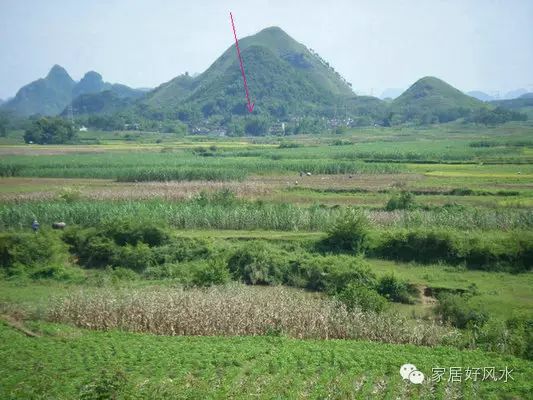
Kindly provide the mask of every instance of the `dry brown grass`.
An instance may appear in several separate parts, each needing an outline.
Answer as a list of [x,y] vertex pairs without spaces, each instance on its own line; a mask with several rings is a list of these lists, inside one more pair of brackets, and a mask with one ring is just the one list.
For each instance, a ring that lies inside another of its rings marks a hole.
[[83,328],[102,330],[116,329],[165,335],[184,335],[217,336],[282,334],[297,338],[346,339],[361,339],[392,343],[407,343],[433,346],[441,343],[455,332],[433,322],[419,321],[414,322],[398,315],[365,313],[356,310],[351,312],[342,305],[330,299],[317,297],[301,291],[279,287],[248,287],[240,285],[202,289],[177,289],[161,288],[118,290],[101,289],[90,291],[83,291],[55,299],[50,306],[47,317],[50,321],[70,323]]
[[[388,189],[395,186],[400,182],[419,180],[422,176],[411,174],[356,174],[351,178],[347,175],[321,175],[300,177],[296,174],[278,176],[254,176],[242,182],[178,181],[162,182],[118,183],[111,180],[93,179],[31,178],[0,178],[0,184],[4,187],[0,192],[0,201],[33,201],[54,199],[66,187],[74,187],[81,192],[82,197],[94,200],[146,200],[158,198],[164,200],[179,200],[188,199],[195,196],[202,191],[212,192],[223,189],[228,189],[235,193],[237,197],[253,200],[258,199],[277,201],[283,201],[309,203],[316,202],[316,197],[303,194],[284,193],[282,189],[293,188],[328,189],[332,190],[347,189],[360,189],[372,191]],[[347,195],[345,201],[338,201],[342,194],[332,194],[335,203],[357,204],[361,200]],[[296,199],[299,195],[300,201]]]

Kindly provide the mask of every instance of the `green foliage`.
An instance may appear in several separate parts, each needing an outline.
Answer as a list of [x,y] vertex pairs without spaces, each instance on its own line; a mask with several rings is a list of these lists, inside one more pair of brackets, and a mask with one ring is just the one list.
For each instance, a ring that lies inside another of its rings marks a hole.
[[0,137],[6,137],[7,135],[8,128],[9,124],[9,121],[7,113],[0,111]]
[[[0,234],[0,267],[6,271],[8,275],[28,272],[37,276],[43,277],[48,274],[53,275],[53,270],[67,264],[68,260],[68,255],[67,248],[56,233],[45,230],[35,233],[9,232]],[[45,272],[44,267],[50,267],[49,272]]]
[[503,321],[496,319],[491,319],[480,327],[472,332],[477,347],[487,351],[510,354],[529,360],[533,360],[533,316],[519,316],[517,317],[512,317]]
[[203,261],[196,264],[192,274],[192,284],[199,286],[221,285],[229,282],[231,278],[231,275],[227,265],[225,263],[221,258],[215,258],[207,261]]
[[41,118],[34,121],[31,126],[27,129],[24,135],[24,139],[26,143],[49,144],[58,144],[71,143],[76,138],[76,134],[71,124],[68,122],[60,118]]
[[127,387],[127,376],[124,371],[117,369],[110,370],[105,368],[96,379],[89,382],[82,386],[79,395],[79,400],[106,400],[122,398]]
[[268,134],[269,125],[268,120],[264,118],[252,118],[246,121],[244,129],[246,134],[253,136],[262,136]]
[[469,296],[447,293],[442,293],[438,298],[439,302],[435,309],[436,314],[440,316],[444,322],[448,322],[458,328],[478,328],[483,326],[487,322],[489,317],[487,313],[477,307],[472,306],[469,302]]
[[400,96],[393,101],[390,107],[391,114],[386,120],[386,125],[392,125],[396,123],[407,122],[424,125],[449,122],[466,116],[476,110],[483,108],[484,104],[480,101],[464,94],[460,91],[440,79],[433,77],[424,77],[416,82]]
[[240,280],[248,284],[282,284],[284,272],[287,268],[287,261],[283,253],[261,241],[252,241],[237,249],[228,260],[228,266],[235,279]]
[[134,245],[126,244],[122,246],[117,246],[110,260],[108,265],[110,265],[127,268],[137,272],[142,272],[154,264],[155,254],[155,248],[150,247],[147,243],[139,242]]
[[172,239],[169,243],[158,247],[155,255],[157,264],[162,264],[178,262],[184,262],[202,259],[208,259],[214,256],[216,251],[212,244],[208,240],[204,239],[188,238],[178,237]]
[[377,286],[377,291],[380,295],[384,297],[390,301],[409,304],[413,303],[412,297],[414,290],[407,282],[399,280],[396,276],[392,275],[385,275],[379,279]]
[[376,278],[362,258],[345,256],[324,256],[303,254],[294,251],[284,257],[289,260],[289,265],[284,277],[284,283],[290,286],[301,287],[309,290],[326,292],[333,295],[342,291],[348,284],[354,284],[371,288],[376,286]]
[[169,242],[169,235],[160,225],[153,222],[136,221],[124,219],[115,219],[98,228],[82,229],[78,227],[69,227],[64,233],[63,240],[70,245],[71,250],[78,258],[78,262],[85,267],[94,268],[100,268],[108,266],[122,267],[141,272],[155,263],[157,259],[153,249],[159,246],[163,246]]
[[[240,337],[163,336],[123,332],[118,330],[104,332],[78,329],[58,324],[34,323],[32,329],[51,332],[38,338],[28,338],[4,324],[0,324],[0,398],[18,400],[42,397],[47,398],[78,399],[83,392],[89,400],[103,393],[106,399],[152,399],[156,400],[186,398],[202,399],[211,398],[248,397],[249,392],[260,393],[263,398],[298,398],[302,392],[302,382],[321,382],[308,388],[307,398],[377,398],[386,393],[396,393],[404,383],[390,380],[391,374],[408,359],[422,371],[429,371],[436,366],[448,366],[458,359],[463,366],[489,366],[514,368],[513,380],[505,385],[500,381],[487,380],[473,387],[467,382],[456,383],[453,390],[458,396],[484,399],[503,398],[529,399],[533,388],[530,377],[533,373],[533,365],[525,360],[481,351],[461,350],[448,346],[433,347],[378,343],[365,340],[295,340],[291,338],[262,336]],[[339,386],[339,382],[359,381],[364,378],[386,383],[372,395],[373,386],[354,387],[353,383]],[[445,380],[434,385],[435,399],[444,397],[449,383]],[[411,386],[414,396],[418,396],[418,387]],[[241,384],[235,387],[235,377],[241,378]],[[250,359],[255,365],[250,371]]]
[[325,250],[358,254],[363,252],[367,249],[368,245],[369,224],[365,215],[360,210],[351,208],[346,210],[343,214],[339,216],[333,227],[329,229],[327,238],[320,244]]
[[81,191],[78,189],[73,188],[69,187],[64,187],[61,191],[59,195],[59,198],[64,201],[68,203],[71,203],[80,200],[82,197]]
[[415,207],[415,200],[414,195],[410,192],[406,191],[402,191],[399,195],[395,194],[389,199],[387,203],[385,208],[387,211],[400,210],[407,210],[411,209]]
[[456,258],[456,250],[453,235],[446,231],[401,230],[399,231],[384,232],[384,234],[379,240],[379,244],[373,250],[374,254],[391,259],[406,261],[414,261],[422,263],[439,262],[448,262]]
[[397,230],[384,232],[380,237],[376,239],[370,251],[373,255],[385,258],[404,261],[414,261],[422,263],[437,263],[464,264],[469,268],[491,270],[510,270],[514,272],[523,272],[531,269],[533,265],[533,235],[528,232],[524,232],[508,235],[492,235],[477,233],[460,233],[456,231],[440,229],[442,230]]
[[483,108],[478,110],[467,118],[466,119],[467,122],[480,123],[486,125],[493,125],[500,124],[512,121],[527,121],[527,115],[519,112],[506,109],[502,107],[497,107],[494,109]]
[[101,229],[104,236],[109,237],[115,241],[115,243],[121,246],[128,244],[135,245],[140,242],[142,242],[150,246],[160,246],[166,244],[169,240],[170,236],[166,229],[165,225],[156,221],[149,221],[135,220],[131,218],[113,219],[112,220],[103,225]]
[[346,305],[349,310],[357,308],[365,312],[371,311],[372,312],[382,312],[387,306],[387,299],[381,295],[375,290],[356,283],[349,283],[336,297],[337,299]]

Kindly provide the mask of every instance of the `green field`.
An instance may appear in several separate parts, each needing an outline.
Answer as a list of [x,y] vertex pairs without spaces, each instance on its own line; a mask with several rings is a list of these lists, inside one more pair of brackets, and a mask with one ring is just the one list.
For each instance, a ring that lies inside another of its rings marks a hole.
[[[161,399],[220,398],[311,398],[315,399],[332,398],[442,398],[489,399],[511,396],[527,398],[531,392],[531,363],[513,358],[490,355],[477,351],[460,351],[446,347],[431,348],[333,340],[329,341],[298,340],[274,337],[164,337],[116,332],[92,332],[61,325],[36,323],[29,326],[42,335],[36,338],[27,337],[5,325],[0,325],[0,354],[2,358],[0,393],[1,398],[41,398],[70,399],[79,397],[80,391],[93,395],[99,391],[104,396],[132,399],[141,398]],[[479,382],[465,384],[441,382],[418,387],[404,383],[398,373],[399,367],[408,361],[430,375],[433,368],[461,365],[473,368],[493,367],[513,369],[513,381]]]
[[[533,128],[529,122],[514,122],[492,127],[453,123],[427,127],[361,128],[334,135],[308,135],[235,138],[208,136],[179,136],[149,132],[84,132],[79,145],[24,145],[19,132],[10,132],[0,143],[0,359],[0,398],[19,399],[329,398],[526,399],[530,398],[533,354]],[[429,376],[433,367],[514,368],[512,381],[426,382],[420,386],[403,382],[397,370],[409,361]],[[188,323],[173,335],[175,315]],[[51,230],[52,223],[63,221],[68,227],[62,231]],[[42,226],[36,235],[30,229],[34,218]],[[412,330],[412,340],[401,335]],[[246,284],[232,289],[236,281]]]

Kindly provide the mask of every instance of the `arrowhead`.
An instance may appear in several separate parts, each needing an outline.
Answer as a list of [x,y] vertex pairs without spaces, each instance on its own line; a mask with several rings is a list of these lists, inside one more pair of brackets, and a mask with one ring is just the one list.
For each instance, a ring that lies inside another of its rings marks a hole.
[[251,103],[251,106],[249,103],[247,107],[248,107],[248,110],[251,114],[253,111],[255,103]]

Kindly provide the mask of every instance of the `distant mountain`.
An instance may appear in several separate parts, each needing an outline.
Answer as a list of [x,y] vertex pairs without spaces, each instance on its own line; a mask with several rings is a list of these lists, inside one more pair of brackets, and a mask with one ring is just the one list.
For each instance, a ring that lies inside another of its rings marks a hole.
[[101,75],[94,71],[88,71],[84,76],[75,86],[72,91],[72,97],[74,98],[82,94],[98,93],[110,88],[111,84],[104,82]]
[[468,95],[482,101],[488,101],[495,100],[495,98],[484,92],[480,91],[472,91],[465,93]]
[[524,94],[528,93],[527,92],[527,90],[523,88],[519,88],[508,92],[505,94],[504,99],[514,99],[518,98]]
[[423,123],[448,122],[462,117],[477,109],[484,107],[484,103],[479,100],[469,96],[445,82],[435,77],[424,77],[416,82],[400,96],[391,103],[390,111],[397,116],[401,120],[397,122],[414,121]]
[[[133,89],[124,85],[116,84],[107,84],[108,89],[100,92],[86,93],[77,96],[70,104],[72,111],[75,116],[81,115],[100,114],[112,114],[126,109],[136,103],[134,101],[144,96],[146,92],[138,89]],[[67,106],[60,115],[67,116],[70,111]]]
[[526,107],[527,109],[533,108],[533,93],[526,93],[519,97],[519,98],[503,100],[498,100],[490,102],[490,104],[496,107],[500,107],[512,110],[525,111]]
[[405,89],[395,88],[388,88],[384,90],[380,97],[382,99],[394,99],[398,97],[403,93]]
[[[341,100],[355,96],[349,84],[322,58],[302,44],[296,41],[278,27],[269,27],[254,35],[240,39],[239,44],[247,77],[251,101],[256,103],[254,113],[268,113],[279,117],[335,105]],[[241,73],[234,44],[229,48],[203,73],[195,77],[185,74],[163,84],[148,94],[144,102],[147,106],[168,109],[179,106],[199,109],[207,117],[214,114],[248,115]]]
[[46,77],[33,82],[23,87],[19,90],[14,98],[2,105],[2,108],[11,111],[15,114],[26,116],[34,114],[51,115],[59,114],[71,99],[72,91],[76,84],[64,68],[58,65],[54,65]]
[[6,100],[0,99],[0,105],[2,105],[5,101]]
[[111,84],[103,81],[102,76],[98,73],[93,71],[87,72],[79,82],[75,82],[70,76],[64,68],[58,65],[54,65],[46,77],[33,82],[22,87],[17,93],[15,97],[4,103],[1,107],[6,110],[12,111],[15,115],[28,116],[36,114],[45,115],[59,115],[71,102],[71,101],[81,95],[88,94],[96,94],[106,90],[110,90],[119,97],[124,98],[137,98],[145,92],[140,90],[132,89],[124,85],[116,84]]

